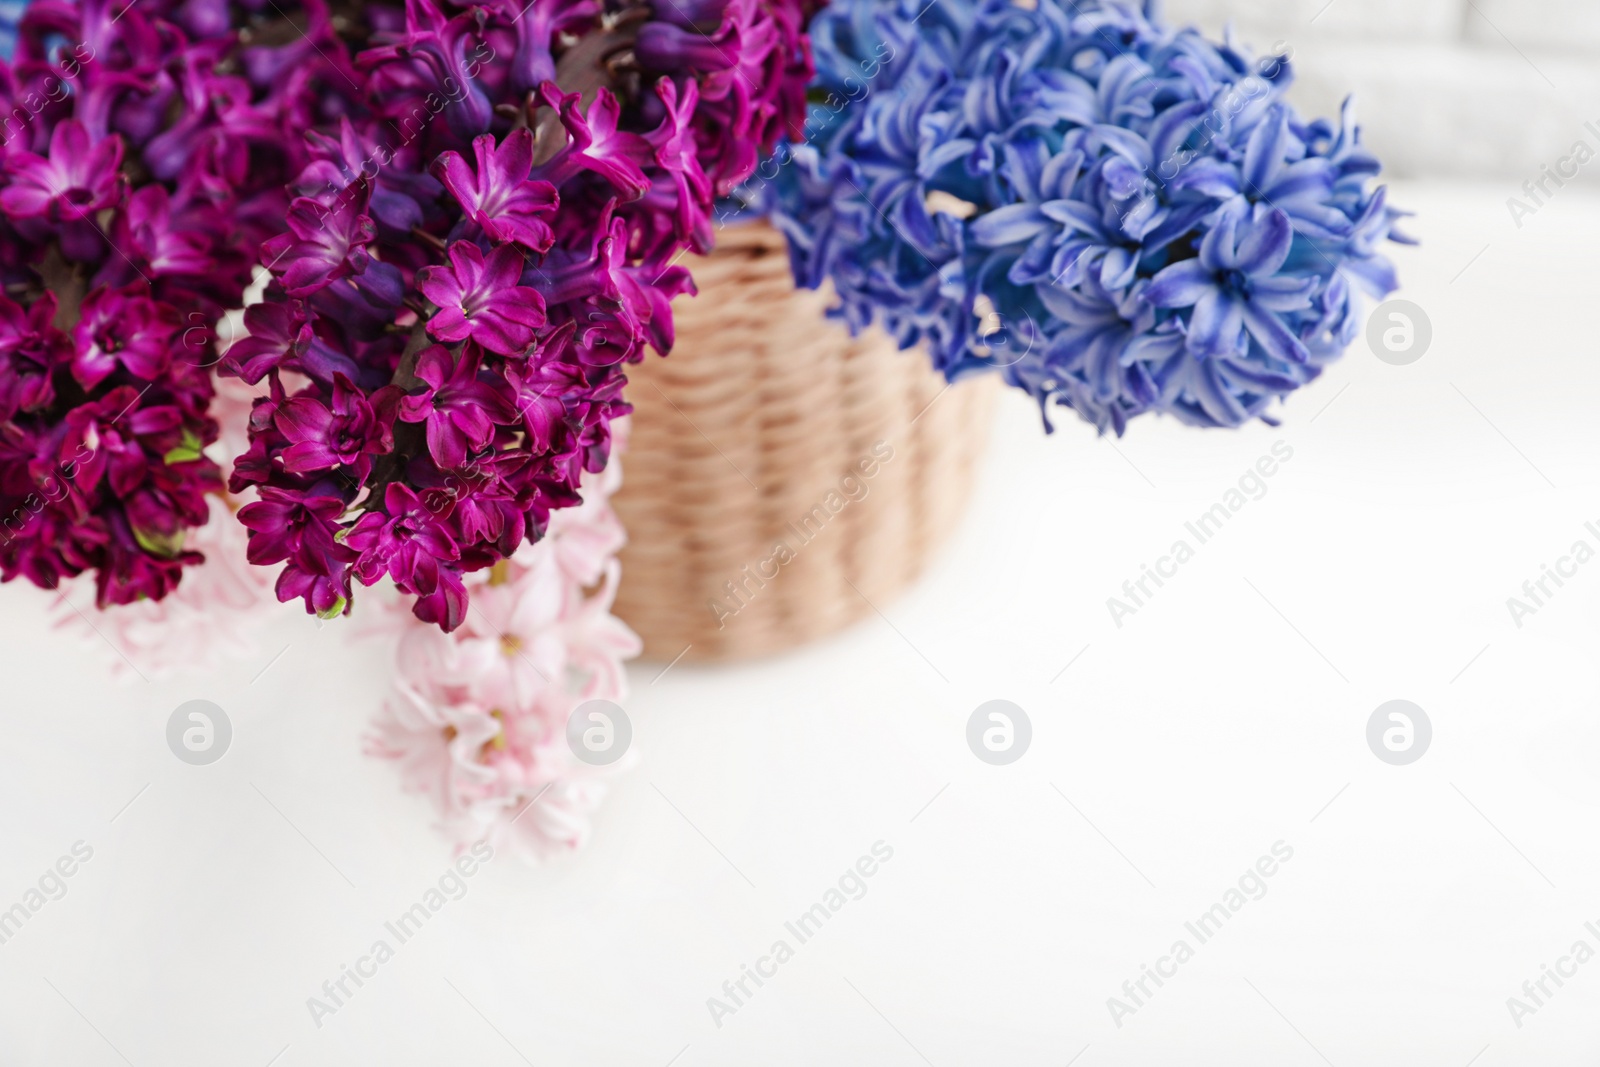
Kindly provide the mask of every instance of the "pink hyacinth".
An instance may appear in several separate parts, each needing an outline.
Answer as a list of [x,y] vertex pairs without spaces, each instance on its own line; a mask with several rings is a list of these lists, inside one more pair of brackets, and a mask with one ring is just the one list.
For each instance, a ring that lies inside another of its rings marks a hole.
[[607,777],[628,761],[597,768],[575,760],[566,740],[566,719],[581,702],[597,698],[620,702],[627,696],[623,662],[640,651],[639,639],[610,612],[621,572],[615,557],[625,538],[609,499],[621,480],[615,460],[601,473],[584,477],[581,505],[554,514],[546,538],[520,547],[510,558],[465,578],[473,608],[451,633],[421,621],[396,597],[369,600],[384,613],[378,628],[398,634],[395,685],[375,723],[368,751],[400,762],[405,789],[426,794],[437,808],[442,830],[459,846],[483,838],[534,859],[581,847],[589,834],[589,817],[604,796]]

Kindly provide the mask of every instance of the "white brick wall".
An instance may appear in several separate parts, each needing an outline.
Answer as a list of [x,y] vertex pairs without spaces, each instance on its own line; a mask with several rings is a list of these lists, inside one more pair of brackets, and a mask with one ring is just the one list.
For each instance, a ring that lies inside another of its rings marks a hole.
[[[1462,35],[1464,0],[1334,0],[1331,4],[1326,0],[1166,0],[1163,6],[1170,22],[1197,24],[1209,30],[1218,30],[1231,19],[1242,31],[1263,30],[1283,39],[1316,34],[1380,38],[1397,37],[1414,40],[1436,40],[1457,39]],[[1526,3],[1530,0],[1508,0],[1512,3]],[[1263,48],[1272,41],[1262,41]]]
[[1523,49],[1578,50],[1600,54],[1600,4],[1593,0],[1475,0],[1476,9],[1467,8],[1467,28],[1469,39],[1491,46],[1504,47],[1508,41]]
[[[1306,112],[1332,116],[1346,93],[1355,92],[1366,139],[1394,176],[1505,177],[1520,181],[1537,175],[1541,163],[1553,163],[1581,137],[1600,150],[1600,139],[1582,129],[1585,120],[1600,120],[1600,0],[1326,0],[1164,0],[1169,22],[1196,24],[1215,34],[1231,21],[1241,38],[1263,53],[1279,40],[1292,44],[1299,80],[1291,95]],[[1600,167],[1587,168],[1582,180],[1600,184]]]

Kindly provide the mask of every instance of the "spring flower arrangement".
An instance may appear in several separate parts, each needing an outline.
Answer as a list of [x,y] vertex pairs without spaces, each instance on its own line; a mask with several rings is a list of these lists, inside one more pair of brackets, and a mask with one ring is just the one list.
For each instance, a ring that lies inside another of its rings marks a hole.
[[100,608],[165,598],[203,557],[190,536],[214,516],[207,496],[222,489],[220,466],[204,452],[218,437],[210,369],[217,326],[226,310],[240,304],[259,244],[273,233],[289,203],[282,185],[302,167],[297,129],[315,116],[308,103],[328,67],[316,48],[328,21],[318,8],[304,8],[306,32],[281,45],[272,24],[239,14],[241,29],[222,0],[148,0],[135,6],[96,0],[38,0],[21,18],[12,60],[0,62],[0,283],[0,580],[21,577],[50,590],[66,578],[92,571]]
[[[369,751],[399,761],[406,787],[431,799],[444,832],[461,847],[482,838],[534,858],[582,846],[588,834],[588,817],[604,795],[607,776],[624,765],[592,766],[576,761],[566,743],[566,720],[576,706],[590,699],[624,700],[627,691],[620,661],[639,653],[639,639],[609,612],[620,576],[616,556],[625,534],[609,502],[621,479],[615,456],[602,473],[583,475],[582,504],[554,512],[544,538],[463,579],[474,602],[474,612],[451,634],[417,619],[399,597],[367,597],[365,611],[377,606],[383,625],[399,634],[392,692],[374,726]],[[619,449],[625,420],[613,425]]]
[[246,311],[249,338],[230,349],[223,371],[270,388],[250,419],[251,443],[231,478],[234,489],[257,488],[261,499],[242,510],[253,564],[282,565],[276,595],[327,617],[349,610],[354,586],[391,578],[420,620],[454,632],[485,585],[473,580],[544,535],[554,511],[579,504],[582,477],[605,468],[627,364],[673,343],[669,301],[693,285],[678,256],[710,247],[712,204],[749,176],[761,154],[800,126],[811,62],[802,35],[808,0],[492,0],[475,6],[408,0],[363,3],[342,21],[341,44],[355,55],[346,82],[325,84],[336,117],[306,133],[312,159],[294,180],[286,230],[261,248],[272,279],[264,302]]
[[810,23],[818,73],[808,141],[780,154],[766,194],[789,241],[797,283],[810,288],[831,280],[841,299],[838,312],[855,331],[876,320],[905,347],[922,344],[948,378],[995,368],[1037,400],[1047,419],[1052,402],[1119,436],[1133,417],[1157,411],[1201,427],[1238,427],[1313,379],[1360,333],[1362,300],[1395,290],[1396,273],[1381,253],[1399,214],[1372,183],[1380,164],[1362,148],[1348,102],[1339,123],[1303,120],[1283,98],[1292,74],[1284,55],[1257,62],[1236,46],[1160,25],[1146,7],[1109,0],[940,0],[838,0]]
[[[622,533],[607,500],[621,474],[611,458],[626,364],[672,347],[671,298],[694,289],[680,255],[712,245],[711,208],[802,122],[812,66],[803,31],[813,0],[503,0],[484,4],[343,0],[34,0],[17,27],[14,61],[0,62],[0,100],[10,116],[0,148],[0,506],[6,515],[0,573],[48,587],[92,571],[101,614],[92,620],[58,597],[59,622],[108,641],[142,675],[157,676],[223,648],[246,648],[266,592],[327,617],[350,611],[353,585],[391,579],[398,597],[375,596],[372,615],[398,639],[395,689],[373,734],[372,752],[402,761],[408,784],[432,794],[447,828],[463,841],[489,834],[537,854],[581,844],[604,770],[576,763],[565,745],[565,718],[582,700],[623,697],[623,663],[639,642],[611,613]],[[243,333],[217,357],[219,325],[256,284],[266,291],[242,313]]]

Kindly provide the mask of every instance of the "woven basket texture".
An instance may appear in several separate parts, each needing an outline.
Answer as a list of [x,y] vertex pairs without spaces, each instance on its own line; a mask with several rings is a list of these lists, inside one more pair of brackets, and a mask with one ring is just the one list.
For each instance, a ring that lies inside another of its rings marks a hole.
[[781,652],[836,631],[882,607],[919,576],[961,516],[989,432],[995,388],[991,375],[948,386],[919,351],[900,352],[890,337],[875,329],[852,339],[843,324],[824,318],[833,295],[794,288],[782,235],[763,222],[724,228],[712,255],[690,262],[700,295],[675,302],[676,342],[670,358],[651,357],[629,370],[628,400],[634,405],[625,484],[613,501],[628,531],[616,613],[638,632],[652,661],[729,661]]

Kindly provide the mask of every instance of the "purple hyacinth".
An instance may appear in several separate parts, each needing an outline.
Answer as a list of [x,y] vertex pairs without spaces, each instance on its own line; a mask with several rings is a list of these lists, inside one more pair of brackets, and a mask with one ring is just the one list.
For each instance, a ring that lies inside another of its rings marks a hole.
[[459,559],[460,551],[447,525],[450,509],[424,503],[410,487],[392,482],[385,491],[384,511],[367,511],[349,532],[345,542],[360,553],[355,565],[355,575],[365,584],[371,584],[387,574],[400,588],[418,595],[419,618],[440,623],[446,631],[456,628],[464,617],[467,598],[457,570],[448,565]]
[[289,210],[287,220],[289,231],[273,238],[262,246],[262,257],[271,267],[282,261],[284,265],[278,276],[290,296],[303,297],[308,296],[343,278],[364,273],[368,262],[367,246],[374,239],[376,231],[373,221],[361,212],[358,197],[337,197],[330,211],[310,199],[297,199]]
[[[290,203],[283,187],[307,162],[300,136],[322,79],[344,76],[315,51],[330,21],[319,0],[288,3],[273,21],[219,4],[150,0],[131,6],[83,0],[52,0],[31,5],[20,21],[14,54],[0,65],[0,114],[7,116],[0,144],[0,479],[0,580],[22,577],[47,589],[83,572],[94,572],[100,606],[164,597],[202,557],[187,547],[189,531],[208,520],[207,494],[222,491],[219,466],[205,454],[219,433],[211,415],[213,346],[223,313],[241,303],[261,244],[281,228]],[[294,39],[295,61],[269,78],[251,78],[249,55],[269,60],[280,48],[239,43],[247,26],[258,39]]]
[[444,152],[434,164],[434,174],[461,205],[466,215],[494,241],[519,243],[535,252],[548,251],[554,236],[549,221],[557,206],[556,187],[547,181],[529,180],[533,157],[533,135],[526,129],[514,131],[498,148],[491,134],[474,138],[475,168],[454,152]]
[[425,385],[421,391],[402,398],[399,417],[406,422],[425,424],[428,450],[437,465],[445,469],[464,466],[469,453],[483,452],[492,443],[496,425],[512,422],[514,415],[501,394],[504,385],[481,373],[479,353],[467,346],[458,358],[442,345],[434,345],[420,353],[415,374]]
[[81,121],[69,119],[58,124],[51,133],[47,157],[23,149],[10,151],[5,158],[6,187],[0,191],[0,208],[12,219],[46,218],[52,222],[78,222],[120,202],[124,180],[120,172],[124,145],[120,137],[109,137],[93,142]]
[[348,610],[353,585],[389,580],[413,599],[416,616],[453,630],[469,610],[463,574],[492,566],[544,532],[552,510],[577,504],[579,479],[608,462],[611,421],[624,413],[624,368],[672,345],[671,299],[694,290],[681,253],[710,248],[713,201],[742,182],[782,132],[797,132],[810,59],[802,34],[810,0],[739,0],[697,5],[695,21],[636,0],[495,0],[470,6],[432,0],[368,3],[342,26],[338,46],[353,55],[347,84],[328,83],[306,138],[310,158],[293,181],[287,232],[266,243],[260,260],[273,276],[264,301],[245,314],[250,335],[231,348],[222,370],[270,388],[255,410],[250,448],[235,466],[234,488],[260,487],[261,499],[239,513],[251,532],[251,560],[284,566],[277,593],[322,614]]
[[285,470],[300,475],[343,467],[353,468],[362,477],[370,470],[371,456],[392,450],[392,427],[399,391],[393,388],[375,393],[372,403],[343,374],[335,374],[330,403],[325,404],[313,396],[299,396],[275,407],[274,426],[290,444],[281,454]]
[[470,338],[485,349],[506,356],[519,356],[534,343],[535,329],[546,324],[544,300],[536,289],[518,285],[525,259],[513,244],[500,245],[486,259],[476,245],[460,240],[449,248],[449,265],[425,268],[418,276],[418,289],[440,309],[428,320],[428,333],[442,342],[461,342]]

